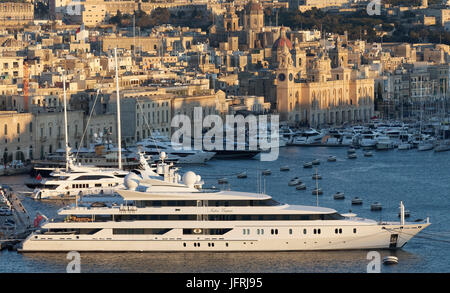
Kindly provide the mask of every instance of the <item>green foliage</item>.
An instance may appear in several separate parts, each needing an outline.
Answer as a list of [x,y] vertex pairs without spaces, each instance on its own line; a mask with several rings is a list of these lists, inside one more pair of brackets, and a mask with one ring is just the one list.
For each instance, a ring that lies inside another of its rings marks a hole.
[[[146,29],[152,28],[164,24],[176,24],[193,27],[202,27],[206,25],[210,25],[210,22],[205,20],[206,17],[202,11],[195,9],[190,15],[183,11],[180,11],[176,14],[171,15],[167,8],[162,8],[158,7],[149,15],[143,11],[139,10],[134,12],[136,26]],[[133,15],[126,14],[122,14],[118,12],[116,16],[110,18],[110,23],[118,25],[122,27],[128,27],[133,25]]]

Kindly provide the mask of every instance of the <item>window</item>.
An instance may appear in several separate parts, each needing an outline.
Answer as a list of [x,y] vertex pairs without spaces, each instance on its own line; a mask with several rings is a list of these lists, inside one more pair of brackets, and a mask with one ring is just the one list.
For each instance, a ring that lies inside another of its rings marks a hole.
[[353,233],[356,233],[357,231],[357,229],[355,227],[353,230]]
[[289,234],[292,234],[292,229],[289,229]]
[[307,234],[307,229],[303,229],[303,234]]

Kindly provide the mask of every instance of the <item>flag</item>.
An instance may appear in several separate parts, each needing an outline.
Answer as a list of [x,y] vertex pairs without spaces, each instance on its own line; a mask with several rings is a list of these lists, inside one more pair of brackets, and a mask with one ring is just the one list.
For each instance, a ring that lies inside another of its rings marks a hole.
[[39,227],[39,225],[43,218],[39,213],[37,213],[33,223],[35,228]]
[[38,174],[35,179],[38,181],[41,181],[42,179],[41,175],[39,174]]

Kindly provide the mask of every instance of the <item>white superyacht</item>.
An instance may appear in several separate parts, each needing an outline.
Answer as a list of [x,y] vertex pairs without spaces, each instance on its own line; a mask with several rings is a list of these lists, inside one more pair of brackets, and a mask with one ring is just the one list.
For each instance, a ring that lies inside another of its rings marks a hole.
[[322,207],[293,205],[278,203],[267,194],[202,189],[201,177],[192,172],[186,172],[182,178],[177,174],[177,169],[164,163],[158,165],[156,173],[162,174],[162,178],[150,178],[144,179],[135,174],[129,175],[124,180],[128,189],[118,191],[123,199],[123,204],[84,205],[80,204],[60,209],[57,215],[62,218],[48,221],[38,230],[27,237],[19,251],[26,252],[70,251],[230,251],[291,251],[369,249],[395,249],[403,247],[412,237],[430,225],[429,220],[421,222],[405,222],[403,203],[400,204],[400,222],[381,222],[357,217],[353,214],[339,214],[336,210]]

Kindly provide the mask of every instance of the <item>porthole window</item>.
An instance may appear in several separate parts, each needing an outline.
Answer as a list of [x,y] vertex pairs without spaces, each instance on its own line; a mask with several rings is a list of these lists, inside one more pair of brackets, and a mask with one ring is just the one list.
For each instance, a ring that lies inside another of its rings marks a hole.
[[340,234],[342,234],[342,228],[340,228],[339,231]]
[[317,230],[315,229],[313,229],[313,233],[316,234],[317,232]]
[[307,234],[307,229],[303,229],[303,234]]
[[292,234],[292,229],[289,229],[289,234]]
[[353,233],[356,233],[357,231],[357,229],[355,227],[353,230]]
[[183,246],[186,247],[186,243],[183,243]]
[[226,247],[228,247],[228,243],[226,243]]
[[338,233],[338,229],[336,227],[335,232],[336,235]]
[[321,234],[321,229],[318,229],[318,234]]

